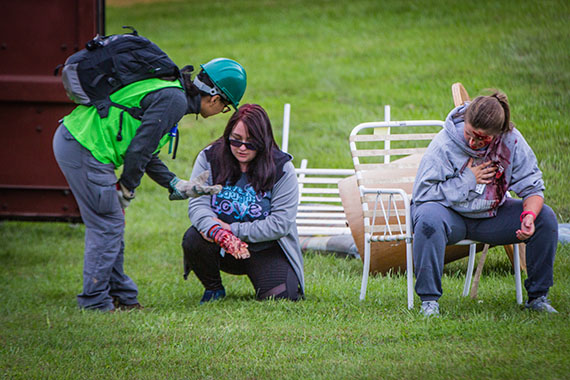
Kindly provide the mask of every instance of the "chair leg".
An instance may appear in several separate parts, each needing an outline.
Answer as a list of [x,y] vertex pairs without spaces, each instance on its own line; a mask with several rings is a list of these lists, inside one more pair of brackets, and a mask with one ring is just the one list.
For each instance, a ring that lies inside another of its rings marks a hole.
[[469,293],[469,292],[471,285],[475,259],[476,253],[476,244],[470,244],[469,249],[469,258],[468,265],[465,282],[463,291],[462,296],[466,297]]
[[414,303],[413,275],[413,264],[412,249],[412,245],[411,240],[406,242],[406,256],[407,278],[407,287],[408,305],[408,309],[413,309]]
[[360,298],[361,301],[365,299],[368,279],[369,275],[370,261],[370,241],[368,236],[365,236],[364,247],[364,256],[363,271],[361,287]]
[[516,298],[517,304],[522,304],[523,300],[522,299],[522,289],[521,278],[520,263],[519,248],[519,244],[515,244],[513,251],[513,261],[515,276]]

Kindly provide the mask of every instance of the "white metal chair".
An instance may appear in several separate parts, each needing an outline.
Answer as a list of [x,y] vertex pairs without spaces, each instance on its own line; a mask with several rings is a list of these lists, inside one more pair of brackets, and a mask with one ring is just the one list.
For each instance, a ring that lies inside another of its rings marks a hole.
[[[307,159],[302,159],[300,167],[295,169],[299,184],[299,193],[298,210],[296,221],[299,236],[328,236],[351,234],[341,201],[338,188],[338,182],[344,178],[355,174],[354,169],[309,168]],[[284,104],[284,111],[281,150],[288,152],[288,145],[290,125],[290,116],[291,108],[290,104]]]
[[354,169],[343,169],[307,168],[307,160],[303,158],[300,168],[296,169],[299,185],[299,197],[298,210],[296,221],[298,232],[300,236],[328,236],[335,235],[350,234],[350,231],[339,194],[338,183],[341,179],[354,174]]
[[[376,242],[406,241],[407,293],[408,308],[413,308],[413,270],[412,247],[413,233],[411,223],[410,200],[415,175],[421,158],[429,143],[444,124],[441,120],[424,120],[422,121],[400,121],[363,123],[354,127],[350,135],[350,147],[362,204],[364,221],[364,260],[360,299],[365,299],[370,266],[371,243]],[[476,242],[465,240],[456,244],[460,245],[470,245],[469,261],[463,295],[467,296],[471,284],[476,248]],[[522,292],[520,282],[520,271],[518,245],[515,250],[515,275],[517,302],[522,304]]]

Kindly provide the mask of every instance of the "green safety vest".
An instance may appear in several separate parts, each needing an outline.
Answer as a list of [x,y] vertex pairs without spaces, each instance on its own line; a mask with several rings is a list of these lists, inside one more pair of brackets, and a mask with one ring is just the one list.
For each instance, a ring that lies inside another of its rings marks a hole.
[[[123,164],[125,154],[141,122],[133,117],[127,112],[117,107],[111,106],[107,118],[102,118],[98,115],[97,110],[94,106],[79,105],[68,115],[63,118],[63,123],[76,140],[83,146],[90,151],[97,160],[104,164],[113,163],[116,169]],[[124,87],[110,95],[110,101],[128,107],[140,107],[141,100],[150,92],[169,87],[183,88],[179,80],[169,81],[154,78],[136,82]],[[160,141],[154,154],[173,138],[167,133]],[[121,141],[117,141],[117,137],[121,116],[122,118]]]

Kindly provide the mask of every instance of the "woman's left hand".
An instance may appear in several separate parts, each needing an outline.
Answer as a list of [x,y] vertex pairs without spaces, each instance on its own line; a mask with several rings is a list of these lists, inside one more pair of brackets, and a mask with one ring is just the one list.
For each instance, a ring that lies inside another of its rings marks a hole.
[[535,230],[534,219],[533,215],[529,214],[525,215],[521,223],[521,228],[515,232],[518,239],[522,241],[526,240],[532,236],[534,234]]

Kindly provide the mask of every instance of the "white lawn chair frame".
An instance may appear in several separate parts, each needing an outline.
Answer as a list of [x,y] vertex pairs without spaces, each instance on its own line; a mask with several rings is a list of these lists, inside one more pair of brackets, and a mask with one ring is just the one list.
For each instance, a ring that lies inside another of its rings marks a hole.
[[[308,159],[302,159],[300,167],[295,169],[299,184],[298,212],[296,218],[296,222],[299,236],[329,236],[351,234],[339,193],[338,182],[343,179],[354,174],[354,169],[308,168]],[[288,152],[288,145],[290,125],[290,116],[291,108],[290,104],[284,104],[284,111],[281,150]]]
[[[401,177],[396,180],[371,180],[364,178],[363,171],[385,168],[395,169],[402,168],[408,169],[413,168],[417,170],[418,163],[406,163],[390,162],[390,156],[408,156],[425,153],[426,147],[401,148],[393,149],[387,144],[391,141],[406,141],[410,143],[420,141],[431,141],[437,133],[418,133],[394,134],[390,131],[397,131],[403,127],[443,127],[443,121],[433,120],[423,120],[419,121],[402,121],[362,123],[353,128],[349,139],[351,152],[362,204],[364,220],[364,261],[360,297],[361,301],[365,299],[370,268],[371,242],[406,241],[407,290],[408,308],[413,308],[414,301],[412,244],[413,240],[410,205],[412,187],[415,176]],[[456,245],[470,245],[468,267],[462,296],[467,296],[471,285],[476,249],[476,242],[469,240],[463,240]],[[516,295],[517,302],[522,304],[522,288],[521,284],[518,245],[515,245],[514,263]],[[377,143],[384,144],[383,149],[362,149],[357,147],[357,143]],[[360,157],[370,157],[382,159],[382,163],[360,163]],[[381,131],[377,134],[359,134],[364,131],[368,132],[371,130]],[[406,183],[408,192],[401,188],[401,183]],[[369,210],[369,204],[374,204],[373,209]],[[398,187],[389,186],[396,183]]]
[[351,233],[344,210],[339,193],[338,182],[346,177],[354,174],[354,169],[341,169],[307,168],[307,160],[303,158],[300,168],[296,169],[299,185],[299,193],[298,210],[296,218],[297,229],[300,236],[327,236],[349,234]]

